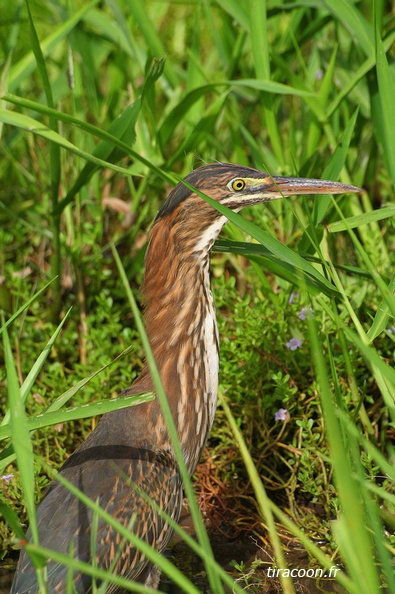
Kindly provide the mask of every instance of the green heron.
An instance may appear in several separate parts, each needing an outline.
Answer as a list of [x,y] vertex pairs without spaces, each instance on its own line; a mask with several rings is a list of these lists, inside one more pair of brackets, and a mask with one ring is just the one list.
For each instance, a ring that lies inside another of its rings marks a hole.
[[[216,409],[219,361],[219,344],[214,304],[209,280],[209,259],[211,247],[228,219],[180,182],[171,192],[158,214],[152,228],[145,260],[144,294],[146,329],[175,422],[188,471],[193,474],[212,424]],[[154,399],[138,406],[105,414],[96,428],[67,460],[60,473],[126,527],[134,517],[133,531],[160,552],[165,550],[173,531],[141,493],[145,493],[177,522],[182,506],[182,485],[173,449],[158,401]],[[47,548],[68,555],[73,550],[74,557],[154,588],[158,587],[161,572],[129,542],[118,551],[122,537],[101,518],[95,520],[96,542],[92,542],[93,513],[59,482],[54,479],[37,509],[40,543]],[[264,172],[235,164],[215,163],[198,168],[185,178],[189,184],[235,211],[251,205],[297,194],[335,194],[361,191],[356,187],[336,182],[288,177],[273,177]],[[11,592],[13,594],[32,593],[38,591],[35,570],[26,552],[22,550]],[[65,565],[49,560],[47,570],[49,592],[66,592],[70,572]],[[147,364],[127,392],[131,394],[154,390]],[[92,577],[75,571],[72,576],[74,592],[87,593],[92,591]],[[116,585],[108,585],[107,593],[123,592]]]

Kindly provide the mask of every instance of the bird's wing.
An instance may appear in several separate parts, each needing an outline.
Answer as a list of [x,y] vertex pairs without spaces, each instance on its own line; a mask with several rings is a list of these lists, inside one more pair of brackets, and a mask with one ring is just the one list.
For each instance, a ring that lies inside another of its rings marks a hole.
[[[182,486],[176,462],[170,451],[153,452],[148,449],[125,446],[111,446],[105,445],[78,450],[69,459],[61,471],[62,475],[93,500],[98,501],[101,507],[125,527],[131,525],[131,531],[161,552],[165,548],[170,538],[172,531],[147,500],[140,494],[142,490],[162,509],[177,521],[182,505]],[[94,562],[100,567],[136,581],[149,561],[129,542],[125,542],[118,532],[90,510],[59,482],[54,480],[39,506],[37,512],[41,545],[68,555],[72,551],[72,556],[86,562]],[[37,587],[34,569],[26,553],[22,552],[11,594],[23,594],[36,592]],[[51,592],[66,592],[68,568],[50,560],[48,567],[48,579]],[[91,592],[91,577],[74,572],[73,577],[75,592]],[[96,538],[91,537],[96,532]]]

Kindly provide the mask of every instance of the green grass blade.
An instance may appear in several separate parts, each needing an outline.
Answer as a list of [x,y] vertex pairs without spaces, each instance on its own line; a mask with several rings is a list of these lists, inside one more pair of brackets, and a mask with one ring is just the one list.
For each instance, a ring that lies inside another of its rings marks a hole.
[[[69,115],[52,109],[33,101],[7,93],[2,95],[3,99],[12,103],[18,105],[27,109],[31,109],[39,113],[46,114],[53,114],[58,120],[82,129],[86,132],[104,140],[108,141],[121,150],[156,173],[159,177],[168,183],[174,183],[174,178],[140,154],[130,148],[130,146],[114,136],[92,124]],[[64,199],[59,205],[59,210],[65,208]],[[105,166],[111,168],[116,167],[106,162]],[[122,171],[128,171],[128,175],[131,175],[127,169]]]
[[[38,544],[38,534],[36,516],[34,491],[33,450],[28,428],[26,416],[23,404],[21,399],[18,381],[9,339],[7,329],[4,327],[3,336],[4,351],[9,405],[11,414],[10,415],[13,442],[20,478],[24,500],[28,515],[31,528],[33,542]],[[39,559],[34,559],[34,563],[39,563]]]
[[[373,594],[379,594],[381,590],[375,565],[370,536],[365,521],[365,513],[360,501],[360,493],[353,477],[354,466],[359,464],[358,458],[352,456],[350,461],[350,444],[346,444],[336,416],[330,383],[323,353],[323,346],[320,342],[318,332],[313,319],[309,321],[309,331],[312,350],[315,354],[313,359],[320,388],[320,393],[327,434],[330,447],[335,479],[341,503],[342,512],[336,526],[335,532],[346,562],[349,573],[354,582],[360,584],[360,593]],[[359,578],[364,575],[364,584]]]
[[379,209],[353,216],[340,221],[336,221],[328,225],[328,229],[330,232],[335,233],[363,226],[379,220],[383,220],[395,216],[395,205],[390,205]]
[[248,30],[249,24],[249,20],[248,9],[245,3],[241,3],[237,0],[219,0],[218,3],[228,14],[244,28],[242,29]]
[[[326,118],[331,117],[338,108],[341,103],[350,95],[360,81],[364,81],[364,77],[376,66],[376,60],[374,55],[365,60],[347,80],[342,85],[342,87],[336,95],[326,112]],[[383,43],[384,51],[386,52],[392,47],[395,40],[395,31],[391,31]]]
[[[143,35],[152,55],[158,58],[165,57],[167,52],[163,46],[161,38],[152,23],[148,9],[147,11],[148,5],[141,0],[127,0],[127,3],[136,22]],[[179,79],[173,66],[168,59],[165,65],[164,73],[169,82],[172,87],[176,87],[179,83]]]
[[[255,491],[260,510],[264,517],[269,530],[269,534],[274,551],[276,561],[278,566],[285,569],[287,566],[281,543],[274,522],[274,520],[268,498],[256,468],[252,461],[246,445],[241,433],[231,412],[228,405],[222,396],[220,401],[226,415],[229,424],[234,435],[247,470]],[[281,581],[285,594],[295,594],[292,582],[289,576],[285,578],[281,572]]]
[[[387,328],[388,320],[390,319],[389,314],[390,310],[386,302],[383,299],[379,304],[371,326],[367,332],[367,336],[370,342],[373,342],[377,336]],[[394,291],[395,287],[395,277],[390,282],[388,289],[390,293]]]
[[2,325],[0,328],[0,335],[25,311],[26,311],[35,300],[53,283],[54,279],[52,279],[48,282],[30,298],[5,322],[3,321]]
[[[62,321],[58,326],[38,358],[32,367],[22,385],[20,391],[22,402],[25,402],[28,395],[33,386],[35,381],[43,366],[67,318],[70,313],[72,308],[70,308],[66,313]],[[10,411],[8,411],[0,424],[1,425],[8,423]]]
[[376,114],[382,121],[383,138],[386,157],[392,177],[393,186],[395,187],[395,137],[393,130],[395,119],[395,83],[393,73],[389,66],[379,29],[379,24],[377,16],[377,2],[374,2],[375,28],[375,43],[376,69],[380,104],[381,108],[379,113]]
[[337,409],[336,413],[343,425],[347,425],[347,430],[355,441],[359,442],[361,446],[378,464],[384,474],[386,474],[395,484],[395,467],[387,460],[385,456],[370,440],[366,438],[355,424],[350,422],[349,416],[343,409]]
[[[214,251],[240,254],[249,257],[250,261],[255,262],[264,269],[272,272],[277,276],[286,280],[293,285],[303,288],[306,286],[311,294],[315,295],[321,292],[330,297],[338,295],[337,291],[333,289],[331,290],[317,280],[312,278],[303,272],[298,268],[285,262],[271,253],[265,246],[258,244],[251,244],[240,242],[229,244],[229,241],[219,242],[214,246]],[[319,259],[308,258],[309,260],[314,261]]]
[[[141,584],[129,581],[125,578],[98,568],[86,562],[80,561],[71,555],[68,556],[47,548],[33,544],[28,544],[24,547],[29,555],[33,555],[44,563],[46,560],[50,559],[67,567],[76,572],[82,572],[98,580],[107,581],[118,586],[123,590],[145,594],[154,594],[158,591]],[[194,589],[189,591],[194,594],[200,593]],[[47,590],[41,590],[41,592],[47,592]],[[72,577],[72,572],[69,573]]]
[[2,516],[18,538],[23,540],[25,537],[25,535],[21,525],[18,517],[15,511],[4,503],[0,503],[0,516]]
[[[30,29],[31,45],[42,81],[47,103],[50,108],[54,108],[54,102],[52,90],[44,58],[36,31],[31,13],[29,0],[26,0]],[[50,165],[51,169],[51,192],[53,205],[55,206],[57,201],[60,178],[60,155],[59,146],[54,143],[51,143],[50,152],[51,161]],[[49,127],[56,132],[58,132],[57,120],[53,116],[49,116]]]
[[44,138],[49,141],[54,143],[74,154],[98,166],[111,169],[125,175],[130,176],[131,172],[125,168],[100,159],[89,153],[80,149],[58,133],[52,130],[38,121],[28,116],[14,112],[0,109],[0,121],[35,134]]
[[275,95],[290,95],[304,97],[314,97],[314,93],[288,85],[270,80],[244,79],[237,79],[239,80],[226,81],[226,84],[232,87],[244,87],[250,89],[262,91]]
[[[123,112],[111,123],[108,129],[108,133],[117,138],[126,144],[132,146],[135,139],[135,126],[141,107],[141,98],[138,98],[135,102],[127,106]],[[83,168],[62,202],[62,209],[73,200],[82,187],[88,183],[92,176],[100,167],[98,162],[89,161]],[[103,140],[94,148],[92,155],[103,163],[104,161],[113,163],[124,155],[119,149],[115,149],[113,144],[107,140]]]
[[[139,395],[126,396],[99,401],[64,410],[58,410],[50,412],[47,411],[34,417],[27,419],[27,429],[31,431],[58,424],[68,422],[79,419],[90,418],[97,415],[101,415],[114,410],[136,406],[144,402],[151,401],[154,397],[153,392],[146,392]],[[12,425],[5,423],[0,428],[0,440],[8,438],[12,435]]]
[[365,53],[368,58],[372,57],[374,53],[374,37],[372,28],[364,17],[361,11],[357,10],[356,6],[346,0],[327,0],[325,4],[327,8],[337,19],[356,39],[361,50]]
[[128,354],[134,347],[130,346],[121,353],[111,361],[94,372],[88,376],[84,378],[78,382],[73,386],[58,397],[55,400],[46,410],[46,412],[53,412],[58,410],[67,402],[82,388],[92,379],[101,373],[120,359]]
[[[322,174],[323,179],[335,180],[338,179],[341,172],[345,165],[356,123],[359,112],[359,109],[356,109],[351,117],[343,134],[340,142],[336,148],[331,158],[325,168]],[[323,196],[318,200],[314,201],[313,206],[313,220],[315,227],[319,224],[325,216],[332,201],[331,196]]]
[[[99,3],[99,0],[93,0],[84,6],[74,14],[64,23],[43,41],[41,45],[43,55],[45,59],[67,36],[94,6]],[[33,51],[27,53],[24,57],[11,68],[8,81],[8,89],[11,93],[20,85],[25,78],[29,76],[34,69],[36,64]]]
[[219,85],[213,84],[204,85],[194,89],[187,93],[165,117],[158,131],[158,137],[162,147],[165,147],[170,140],[176,127],[183,121],[186,115],[200,99],[209,93],[216,90]]

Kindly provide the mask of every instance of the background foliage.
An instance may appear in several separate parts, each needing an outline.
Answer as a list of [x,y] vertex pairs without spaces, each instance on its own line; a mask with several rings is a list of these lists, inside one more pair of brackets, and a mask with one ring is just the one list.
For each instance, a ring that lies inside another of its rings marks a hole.
[[[1,459],[2,501],[26,522],[49,479],[48,465],[56,469],[97,423],[94,415],[121,404],[111,400],[138,375],[144,354],[110,248],[111,241],[117,246],[132,289],[138,292],[149,226],[174,181],[172,171],[182,176],[198,165],[216,160],[245,164],[277,174],[338,179],[365,188],[365,194],[280,201],[243,212],[243,217],[257,224],[262,245],[235,245],[252,237],[230,222],[213,258],[212,268],[221,337],[221,387],[224,398],[195,485],[202,508],[214,526],[231,537],[253,533],[282,565],[281,547],[304,546],[316,564],[325,567],[337,563],[343,570],[338,578],[347,591],[376,593],[384,586],[395,587],[390,557],[394,555],[394,371],[395,304],[393,279],[395,150],[394,15],[391,3],[341,0],[289,2],[237,1],[50,0],[0,1],[1,38],[0,303],[11,341],[4,343],[4,365],[0,371],[0,402],[5,414],[0,437],[30,444],[29,429],[42,427],[31,435],[33,456],[15,465],[15,453],[7,443]],[[262,591],[259,569],[251,574],[235,559],[242,585]],[[14,547],[7,523],[0,527],[5,555]],[[294,249],[295,260],[272,237]],[[295,351],[286,346],[293,337],[302,343]],[[61,320],[65,321],[53,342],[46,346]],[[274,420],[280,408],[286,410],[285,420]],[[284,578],[283,589],[292,593],[293,584]],[[68,398],[74,411],[63,412]],[[18,410],[27,424],[17,425]],[[35,492],[27,496],[34,474]],[[131,345],[126,355],[107,366]],[[83,389],[68,391],[83,380]]]

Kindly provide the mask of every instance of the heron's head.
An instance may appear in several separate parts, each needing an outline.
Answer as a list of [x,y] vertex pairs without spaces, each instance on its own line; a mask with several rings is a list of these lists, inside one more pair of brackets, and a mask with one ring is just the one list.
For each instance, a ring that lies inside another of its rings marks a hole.
[[[184,178],[186,182],[217,201],[236,211],[248,206],[289,196],[301,194],[337,194],[363,191],[359,188],[333,181],[293,177],[272,176],[265,172],[244,166],[224,163],[214,163],[200,167]],[[157,215],[157,219],[173,214],[176,210],[183,207],[202,204],[203,200],[189,188],[180,182],[171,192]]]

